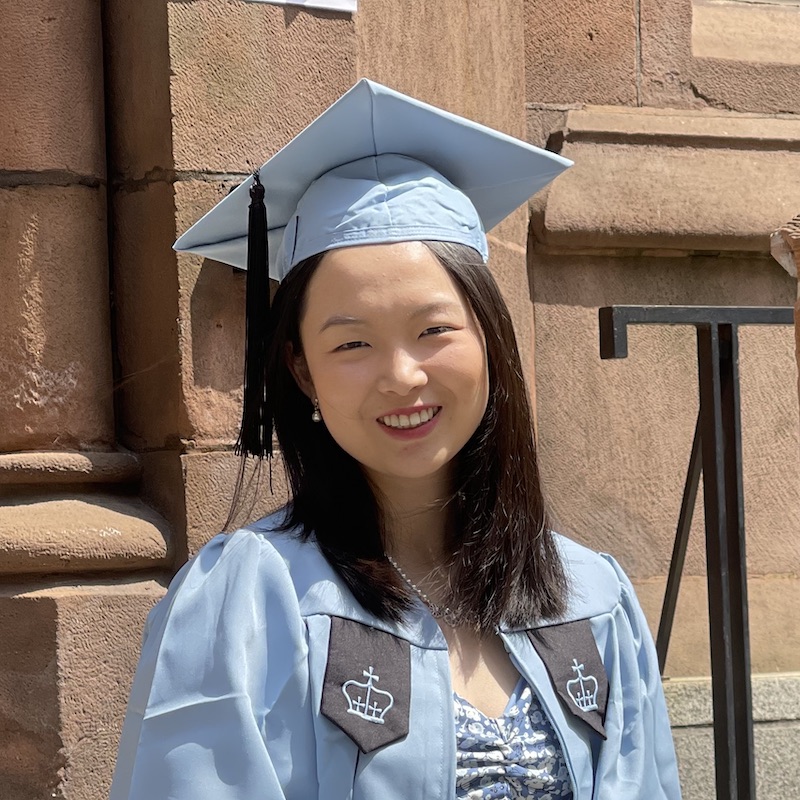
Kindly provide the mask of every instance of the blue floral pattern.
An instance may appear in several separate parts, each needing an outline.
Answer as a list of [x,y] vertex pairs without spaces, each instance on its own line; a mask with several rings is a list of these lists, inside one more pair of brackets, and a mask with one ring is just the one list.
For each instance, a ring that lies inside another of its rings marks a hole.
[[515,800],[519,798],[533,798],[537,800],[573,800],[571,781],[559,740],[541,705],[523,678],[519,680],[502,717],[490,718],[454,692],[457,751],[456,778],[456,797],[471,800]]

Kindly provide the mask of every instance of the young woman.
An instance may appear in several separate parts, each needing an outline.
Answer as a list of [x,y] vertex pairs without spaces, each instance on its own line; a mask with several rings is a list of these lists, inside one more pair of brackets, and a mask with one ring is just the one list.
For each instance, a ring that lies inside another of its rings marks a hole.
[[[244,450],[259,455],[270,450],[273,423],[291,483],[293,501],[282,512],[212,541],[180,572],[151,616],[122,738],[111,800],[229,800],[337,798],[573,798],[577,800],[672,800],[680,795],[671,736],[652,641],[631,585],[612,558],[594,553],[550,531],[540,490],[527,394],[509,313],[486,265],[485,229],[497,220],[483,193],[522,180],[517,161],[491,157],[511,143],[530,159],[527,193],[558,158],[363,81],[287,147],[295,169],[307,169],[308,136],[330,138],[331,129],[368,104],[368,152],[311,169],[289,209],[273,271],[282,279],[265,327],[255,324],[248,308],[248,372],[251,406],[245,410]],[[494,183],[472,179],[443,163],[460,143],[462,161],[477,147],[489,161]],[[281,153],[262,170],[269,204]],[[400,144],[390,136],[398,102],[406,129]],[[224,235],[188,249],[227,248],[236,237]],[[442,154],[430,152],[431,129],[441,125]],[[249,187],[259,208],[259,181]],[[216,225],[211,212],[198,226]],[[216,213],[234,219],[230,207]]]

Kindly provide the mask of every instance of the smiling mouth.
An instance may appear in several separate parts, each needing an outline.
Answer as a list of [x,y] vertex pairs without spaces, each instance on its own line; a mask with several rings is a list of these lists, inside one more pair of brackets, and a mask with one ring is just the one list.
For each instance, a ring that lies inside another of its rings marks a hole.
[[430,421],[441,411],[441,407],[427,407],[408,415],[388,415],[377,419],[384,426],[395,429],[411,429],[419,427]]

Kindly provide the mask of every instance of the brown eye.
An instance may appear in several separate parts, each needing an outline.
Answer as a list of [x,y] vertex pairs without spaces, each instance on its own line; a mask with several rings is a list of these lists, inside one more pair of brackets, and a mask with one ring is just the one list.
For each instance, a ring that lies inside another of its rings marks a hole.
[[362,341],[354,341],[350,342],[347,342],[335,348],[334,352],[341,352],[369,346],[366,342]]
[[421,335],[425,336],[428,335],[435,335],[448,332],[455,330],[451,327],[442,325],[440,326],[435,326],[428,328],[423,331]]

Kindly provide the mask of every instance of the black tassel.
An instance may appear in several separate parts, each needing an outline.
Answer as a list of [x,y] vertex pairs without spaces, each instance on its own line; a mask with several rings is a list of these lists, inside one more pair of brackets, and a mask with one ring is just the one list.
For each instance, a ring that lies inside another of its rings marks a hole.
[[243,409],[240,433],[235,449],[237,454],[261,458],[272,455],[272,419],[266,408],[266,370],[270,305],[268,231],[264,189],[257,170],[253,175],[254,180],[250,190],[251,203],[249,208],[246,295],[246,340]]

